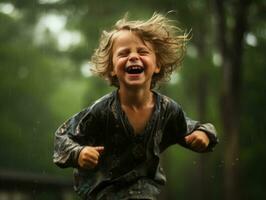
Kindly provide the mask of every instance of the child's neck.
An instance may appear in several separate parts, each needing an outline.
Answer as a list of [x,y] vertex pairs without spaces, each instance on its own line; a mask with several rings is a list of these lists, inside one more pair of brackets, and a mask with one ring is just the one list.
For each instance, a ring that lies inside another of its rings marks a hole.
[[119,91],[119,95],[120,101],[122,106],[126,106],[131,108],[134,109],[140,109],[144,107],[149,107],[154,105],[153,96],[153,94],[151,90],[146,88],[145,89],[141,88],[142,89],[136,88],[131,89],[127,88],[120,88]]

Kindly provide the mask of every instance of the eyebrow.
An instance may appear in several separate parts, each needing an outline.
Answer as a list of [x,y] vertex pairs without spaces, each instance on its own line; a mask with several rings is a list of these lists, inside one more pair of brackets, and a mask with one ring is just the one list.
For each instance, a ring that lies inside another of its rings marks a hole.
[[[138,47],[137,46],[137,50],[147,50],[152,51],[152,49],[145,45],[142,46]],[[128,47],[122,47],[116,51],[119,53],[120,52],[129,51],[130,48]]]

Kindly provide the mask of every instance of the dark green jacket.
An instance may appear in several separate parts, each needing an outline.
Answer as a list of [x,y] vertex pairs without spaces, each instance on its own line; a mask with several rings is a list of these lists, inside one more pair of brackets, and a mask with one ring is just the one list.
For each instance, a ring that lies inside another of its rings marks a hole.
[[[85,199],[117,199],[140,198],[154,199],[160,192],[160,186],[165,184],[166,179],[163,171],[160,165],[160,153],[164,151],[168,146],[178,143],[187,148],[184,137],[197,129],[206,132],[211,141],[206,151],[211,151],[217,143],[216,133],[214,127],[210,124],[201,124],[186,117],[178,104],[169,98],[158,93],[154,92],[156,99],[155,107],[151,118],[147,124],[143,133],[135,135],[133,129],[121,107],[118,96],[118,92],[114,91],[98,100],[94,104],[75,115],[61,126],[56,132],[55,137],[55,145],[53,158],[54,162],[60,167],[74,167],[74,188],[77,193]],[[100,157],[97,167],[93,169],[81,169],[78,165],[78,155],[84,146],[105,146],[104,152]]]

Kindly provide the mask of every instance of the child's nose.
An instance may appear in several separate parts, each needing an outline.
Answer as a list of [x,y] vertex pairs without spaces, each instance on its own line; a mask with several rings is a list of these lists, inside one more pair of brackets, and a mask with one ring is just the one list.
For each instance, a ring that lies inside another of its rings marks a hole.
[[129,59],[129,60],[133,62],[138,60],[139,59],[139,55],[136,53],[134,52],[130,54]]

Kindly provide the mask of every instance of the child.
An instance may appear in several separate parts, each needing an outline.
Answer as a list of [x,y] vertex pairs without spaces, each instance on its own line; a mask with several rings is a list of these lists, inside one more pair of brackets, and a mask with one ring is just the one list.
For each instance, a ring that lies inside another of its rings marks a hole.
[[54,163],[61,167],[74,167],[74,189],[82,198],[95,200],[102,199],[155,199],[160,191],[160,186],[164,185],[166,181],[164,173],[159,163],[160,159],[159,155],[169,146],[177,143],[192,150],[199,152],[210,152],[217,142],[216,134],[214,128],[211,124],[202,124],[185,117],[180,105],[169,98],[153,90],[157,83],[166,79],[180,64],[183,58],[187,35],[177,35],[181,31],[174,26],[172,21],[161,15],[155,13],[148,21],[129,21],[125,18],[117,22],[113,30],[109,32],[103,32],[99,46],[92,57],[93,66],[92,71],[108,80],[110,84],[116,86],[117,90],[101,98],[92,105],[74,116],[62,125],[57,131],[55,137]]

